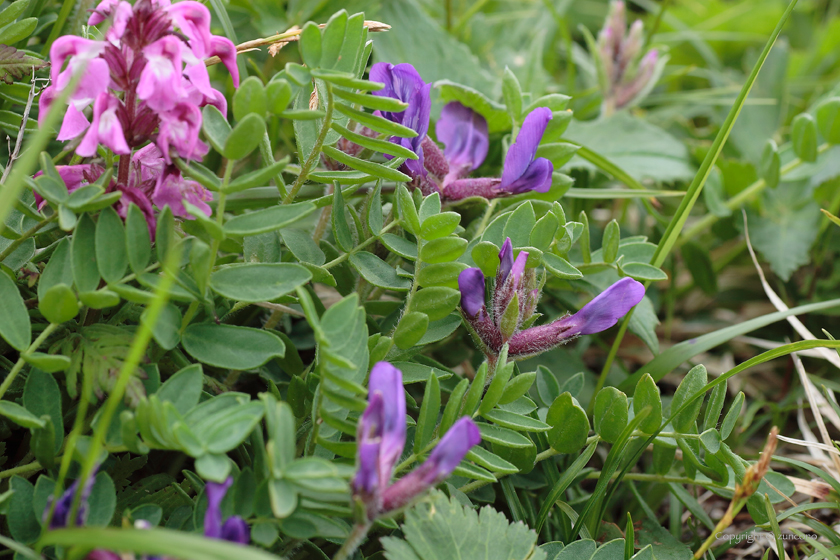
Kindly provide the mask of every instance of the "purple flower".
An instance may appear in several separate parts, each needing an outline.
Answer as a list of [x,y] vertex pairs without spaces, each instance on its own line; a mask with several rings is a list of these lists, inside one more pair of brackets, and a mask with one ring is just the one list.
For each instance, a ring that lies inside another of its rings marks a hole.
[[475,317],[482,313],[485,307],[485,281],[483,273],[479,268],[468,268],[460,273],[458,280],[458,284],[461,295],[461,306],[468,316]]
[[177,169],[165,171],[158,176],[157,182],[151,199],[158,208],[162,208],[167,205],[171,208],[174,215],[188,219],[195,219],[195,217],[188,213],[184,205],[187,202],[197,207],[208,216],[212,213],[210,208],[206,201],[212,200],[210,193],[198,183],[184,178]]
[[98,145],[101,144],[107,147],[117,154],[128,154],[131,150],[127,144],[121,122],[117,115],[117,110],[122,107],[122,102],[109,93],[105,92],[99,95],[94,103],[93,118],[91,124],[75,152],[82,157],[91,157],[96,154]]
[[450,102],[442,108],[441,116],[436,125],[436,132],[438,139],[445,145],[444,154],[448,164],[448,173],[442,176],[444,189],[448,183],[465,177],[482,164],[486,157],[488,149],[488,128],[486,119],[476,112],[458,102]]
[[381,116],[391,121],[407,127],[417,132],[417,136],[413,138],[392,137],[391,141],[409,149],[419,156],[417,160],[407,160],[404,165],[412,176],[426,176],[426,170],[423,164],[423,154],[422,143],[428,131],[431,105],[430,83],[425,83],[414,67],[406,63],[395,65],[383,62],[374,64],[371,68],[369,76],[371,81],[381,83],[385,86],[382,90],[373,92],[374,95],[394,98],[407,103],[408,107],[403,112],[376,112]]
[[383,496],[383,511],[391,511],[405,506],[414,498],[429,488],[444,480],[451,474],[473,446],[477,445],[481,440],[479,429],[469,417],[462,417],[446,433],[423,464],[409,474],[397,481],[386,490]]
[[[68,527],[70,523],[70,515],[75,494],[79,486],[78,479],[72,485],[65,490],[61,497],[57,500],[54,512],[49,525],[49,529],[55,529]],[[88,500],[92,491],[95,480],[95,471],[87,480],[82,492],[75,522],[75,526],[82,526],[86,521],[89,509]],[[43,513],[42,518],[45,522],[54,500],[53,495],[49,495],[47,505]]]
[[228,477],[224,483],[206,482],[205,489],[208,503],[204,521],[204,536],[211,538],[221,539],[240,544],[247,544],[250,540],[250,530],[244,519],[238,516],[233,516],[222,522],[221,503],[233,481],[232,477]]
[[358,470],[353,482],[354,492],[362,495],[375,504],[379,503],[382,490],[389,484],[394,468],[403,451],[406,435],[406,404],[401,371],[386,362],[378,362],[372,369],[369,381],[369,403],[358,424]]
[[543,352],[579,335],[601,332],[611,327],[641,301],[645,294],[645,286],[631,278],[622,278],[596,297],[575,314],[558,320],[549,324],[530,328],[515,334],[510,340],[509,355],[519,357],[526,357]]
[[130,3],[120,0],[103,0],[94,10],[88,21],[88,26],[94,26],[98,25],[110,17],[113,18],[110,26],[106,34],[106,39],[114,45],[119,45],[120,39],[123,35],[127,26],[128,22],[132,15],[132,7]]
[[157,141],[157,145],[167,163],[171,163],[170,153],[174,153],[183,158],[190,160],[200,160],[210,149],[199,138],[202,120],[201,113],[197,106],[189,103],[180,103],[171,110],[160,114],[160,123]]
[[405,397],[401,372],[386,362],[378,362],[373,368],[370,375],[368,405],[359,421],[357,441],[357,472],[352,482],[354,496],[364,504],[368,519],[373,520],[379,515],[403,506],[415,496],[449,476],[471,447],[480,442],[480,433],[471,419],[464,417],[451,428],[434,449],[429,458],[418,469],[391,485],[390,480],[395,466],[403,451],[406,434],[406,418]]
[[503,246],[499,253],[500,265],[496,276],[500,279],[500,282],[504,282],[512,269],[514,264],[512,242],[508,236],[503,244]]
[[553,165],[547,158],[536,158],[536,152],[548,123],[552,118],[551,110],[545,107],[537,107],[526,117],[514,143],[510,147],[506,157],[499,190],[505,191],[512,194],[520,194],[528,191],[547,192],[551,186]]
[[136,89],[138,98],[144,100],[150,108],[156,111],[167,111],[173,109],[184,95],[182,84],[181,40],[171,35],[161,38],[148,46],[143,50],[146,60],[146,64],[142,72]]

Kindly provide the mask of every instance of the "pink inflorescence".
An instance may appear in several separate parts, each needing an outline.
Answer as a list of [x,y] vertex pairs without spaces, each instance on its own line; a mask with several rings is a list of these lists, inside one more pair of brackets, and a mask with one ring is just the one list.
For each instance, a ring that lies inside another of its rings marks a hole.
[[[143,212],[152,230],[155,222],[153,206],[161,208],[168,204],[175,215],[190,218],[183,202],[187,202],[209,215],[211,195],[201,185],[182,176],[172,159],[199,160],[209,151],[207,145],[198,138],[202,122],[201,107],[212,104],[225,114],[228,107],[224,95],[212,87],[204,59],[217,55],[230,72],[235,87],[239,82],[235,46],[227,38],[211,35],[209,10],[200,2],[186,1],[173,4],[168,0],[138,0],[133,6],[122,0],[103,0],[93,11],[87,24],[97,25],[107,22],[108,27],[102,42],[68,35],[57,39],[50,50],[52,84],[42,92],[39,102],[39,124],[43,123],[56,97],[82,72],[77,86],[70,95],[57,140],[70,142],[78,156],[93,159],[103,147],[120,156],[118,172],[105,188],[123,193],[116,210],[124,217],[129,203],[135,203]],[[70,192],[99,178],[106,170],[96,162],[71,166],[59,166],[58,170]]]

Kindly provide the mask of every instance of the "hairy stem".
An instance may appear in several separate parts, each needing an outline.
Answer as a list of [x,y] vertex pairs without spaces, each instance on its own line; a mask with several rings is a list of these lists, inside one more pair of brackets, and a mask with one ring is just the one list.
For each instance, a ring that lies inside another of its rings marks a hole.
[[41,221],[25,232],[22,233],[20,238],[16,239],[7,247],[2,251],[0,251],[0,263],[18,248],[22,243],[36,234],[41,229],[53,221],[58,218],[58,214],[54,214]]
[[332,117],[334,109],[334,100],[332,92],[331,85],[327,83],[325,89],[326,93],[325,106],[325,114],[320,131],[311,152],[302,166],[299,174],[283,201],[284,205],[292,203],[305,182],[308,176],[320,158],[321,150],[332,123]]
[[22,369],[25,363],[24,357],[30,355],[36,351],[40,346],[59,325],[51,322],[36,339],[21,355],[9,373],[0,386],[0,400],[3,397]]

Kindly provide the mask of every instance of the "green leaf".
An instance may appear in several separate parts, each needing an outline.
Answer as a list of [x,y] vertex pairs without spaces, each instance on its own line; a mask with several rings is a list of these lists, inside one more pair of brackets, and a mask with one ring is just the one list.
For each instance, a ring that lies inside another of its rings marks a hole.
[[775,188],[779,185],[781,162],[777,145],[772,139],[768,139],[763,150],[759,164],[759,171],[760,175],[765,181],[768,187]]
[[816,121],[819,128],[820,132],[827,142],[834,144],[840,143],[840,98],[834,97],[826,100],[819,105],[816,109]]
[[351,156],[337,149],[330,146],[322,146],[323,153],[335,160],[357,170],[362,171],[372,176],[386,180],[398,182],[407,182],[411,180],[410,177],[399,171],[388,166]]
[[477,512],[468,506],[464,506],[455,498],[449,499],[441,492],[435,490],[430,498],[407,510],[402,528],[405,539],[386,537],[381,539],[387,560],[433,560],[443,558],[483,558],[495,560],[546,560],[545,552],[536,547],[537,534],[522,523],[510,524],[504,515],[487,506]]
[[503,395],[499,401],[499,405],[509,404],[526,395],[536,379],[537,372],[525,372],[510,379],[504,389]]
[[[537,367],[536,376],[536,387],[539,398],[546,407],[550,406],[561,393],[563,392],[560,387],[555,376],[549,369],[541,365]],[[573,396],[578,393],[574,392]]]
[[104,288],[93,292],[83,292],[79,294],[79,299],[82,304],[93,309],[102,309],[117,306],[120,302],[120,295],[112,291]]
[[639,381],[636,387],[633,398],[633,410],[636,415],[644,408],[649,406],[651,411],[647,417],[639,426],[640,431],[649,434],[655,433],[660,427],[662,420],[662,404],[659,389],[650,374],[645,374]]
[[[19,42],[28,37],[35,31],[38,23],[38,18],[34,17],[29,17],[11,24],[0,33],[0,44],[7,45],[12,45]],[[7,53],[6,57],[10,57]],[[26,57],[27,59],[32,57]]]
[[0,27],[8,25],[19,17],[29,5],[29,0],[19,0],[12,3],[0,13]]
[[203,384],[203,372],[201,364],[193,364],[180,370],[162,384],[155,394],[162,402],[171,402],[180,414],[185,415],[198,404]]
[[604,387],[596,396],[593,412],[594,430],[600,435],[603,440],[609,443],[615,443],[627,425],[628,419],[628,405],[626,395],[614,387]]
[[3,318],[0,322],[0,336],[11,346],[17,350],[24,351],[29,347],[31,340],[31,326],[26,306],[14,281],[0,270],[0,314]]
[[355,245],[354,236],[347,219],[343,194],[340,188],[335,188],[333,198],[333,208],[331,214],[331,219],[334,238],[341,249],[347,252],[351,251]]
[[711,429],[716,428],[724,405],[725,398],[727,394],[727,383],[725,382],[718,385],[713,389],[708,402],[704,416],[703,429],[704,432]]
[[427,287],[440,286],[453,288],[457,288],[457,283],[458,277],[462,271],[469,267],[466,264],[458,262],[452,262],[448,263],[444,263],[424,265],[416,276],[418,284],[422,287]]
[[[707,371],[703,365],[698,365],[691,369],[686,375],[678,387],[671,402],[671,411],[677,411],[701,390],[705,385],[707,381]],[[677,415],[672,421],[675,430],[685,433],[690,432],[699,413],[703,402],[703,397],[694,399],[688,407]]]
[[78,291],[93,291],[98,288],[100,277],[97,264],[95,249],[95,233],[96,227],[89,215],[84,214],[79,219],[71,241],[72,268],[74,281]]
[[816,122],[812,116],[806,113],[802,113],[793,118],[792,125],[791,138],[793,150],[797,157],[806,162],[814,162],[817,158],[818,143]]
[[710,256],[706,250],[698,244],[689,242],[682,246],[681,252],[683,260],[690,273],[695,284],[705,293],[709,295],[714,295],[718,293],[717,278]]
[[471,257],[476,264],[482,271],[485,276],[490,277],[494,277],[500,264],[499,253],[499,247],[490,241],[481,241],[474,246],[471,252]]
[[250,76],[240,83],[233,97],[233,112],[234,118],[238,121],[243,120],[247,115],[252,113],[261,117],[267,112],[267,102],[265,90],[261,81],[255,76]]
[[431,375],[426,385],[422,403],[417,421],[413,451],[416,454],[421,453],[432,439],[436,426],[441,404],[441,399],[439,383],[437,376]]
[[361,251],[351,255],[349,259],[350,264],[356,269],[363,278],[373,286],[396,291],[408,291],[411,285],[411,281],[398,276],[395,269],[374,254],[365,251]]
[[310,233],[299,229],[288,228],[280,232],[283,241],[286,246],[298,260],[304,263],[309,263],[318,266],[323,265],[326,261],[326,257],[324,253],[318,245],[313,240]]
[[479,407],[479,413],[483,415],[488,412],[496,406],[501,398],[505,387],[513,372],[515,363],[506,363],[507,355],[507,347],[504,346],[498,360],[496,370],[489,384]]
[[100,213],[96,227],[95,235],[96,243],[96,261],[102,278],[109,283],[117,282],[122,279],[128,266],[128,260],[125,229],[122,220],[113,208],[108,207]]
[[274,231],[288,226],[314,212],[316,208],[314,204],[306,202],[287,205],[280,205],[234,217],[226,222],[224,226],[224,233],[229,236],[247,236]]
[[342,113],[351,119],[377,132],[391,136],[396,136],[406,138],[412,138],[417,136],[417,132],[412,129],[373,114],[358,110],[341,103],[336,103],[335,108],[338,112]]
[[126,232],[127,252],[129,264],[133,273],[141,273],[148,265],[151,255],[151,239],[148,226],[142,211],[133,202],[128,207],[126,222]]
[[353,105],[360,105],[364,107],[387,112],[403,112],[408,106],[408,104],[397,99],[383,96],[377,96],[357,93],[338,88],[335,88],[332,93],[337,97],[349,102]]
[[460,301],[460,292],[455,289],[444,287],[429,287],[417,291],[411,299],[410,307],[410,311],[422,312],[428,316],[429,321],[436,321],[442,319],[447,316],[456,309]]
[[436,263],[449,262],[458,259],[464,252],[467,246],[467,240],[457,237],[450,236],[436,239],[424,244],[419,254],[420,258],[423,262],[431,264]]
[[502,81],[502,92],[506,107],[513,120],[518,121],[522,112],[523,101],[522,90],[518,80],[513,72],[506,66]]
[[55,435],[54,442],[54,453],[58,453],[61,448],[64,437],[64,428],[62,412],[62,398],[60,389],[55,379],[52,375],[37,369],[33,369],[26,381],[23,396],[23,404],[26,409],[39,418],[45,415],[49,416],[52,421]]
[[38,296],[39,300],[43,298],[48,289],[57,284],[61,283],[71,285],[73,282],[71,257],[70,252],[70,239],[66,238],[61,239],[55,249],[38,281]]
[[223,153],[224,147],[231,133],[231,128],[225,116],[214,105],[206,105],[202,110],[202,130],[213,148],[219,153]]
[[41,534],[41,525],[33,507],[34,491],[34,486],[27,480],[18,476],[13,476],[10,480],[9,486],[13,493],[9,502],[7,514],[7,521],[12,538],[19,543],[28,544],[34,543]]
[[185,350],[198,361],[217,367],[238,370],[247,370],[261,366],[274,357],[283,357],[286,348],[282,340],[269,332],[263,330],[224,324],[191,324],[182,334],[182,344]]
[[533,446],[531,440],[527,437],[515,431],[498,426],[484,423],[477,423],[481,434],[482,439],[503,447],[517,449],[524,449]]
[[404,315],[401,319],[394,334],[394,342],[399,349],[408,349],[419,343],[423,336],[425,335],[429,325],[429,317],[425,313],[417,312],[411,312]]
[[542,256],[542,263],[550,273],[559,278],[564,279],[578,279],[583,277],[583,274],[566,260],[551,253],[545,252]]
[[49,322],[57,324],[63,323],[70,320],[76,316],[80,309],[78,301],[72,289],[65,284],[56,284],[47,291],[39,302],[39,310]]
[[20,426],[27,428],[41,428],[45,426],[46,422],[22,406],[10,401],[0,401],[0,415],[4,416]]
[[545,421],[551,426],[548,436],[549,442],[552,448],[561,453],[571,454],[576,453],[585,446],[590,427],[586,413],[572,397],[570,393],[564,392],[551,404]]
[[497,425],[517,431],[540,432],[545,432],[550,430],[551,426],[535,419],[509,411],[496,408],[483,413],[482,416]]
[[522,247],[527,245],[529,241],[531,233],[536,223],[535,211],[530,201],[519,206],[510,216],[504,228],[502,238],[510,238],[514,247]]
[[721,437],[724,441],[730,436],[740,415],[743,404],[745,400],[745,396],[743,392],[739,392],[735,399],[733,401],[721,424]]
[[[385,140],[374,138],[354,132],[336,123],[332,123],[330,127],[348,140],[368,149],[402,158],[415,160],[419,158],[413,151],[398,144]],[[384,168],[387,173],[392,174],[393,170],[388,167],[382,166],[372,167],[369,169],[363,169],[351,163],[347,163],[352,167],[356,168],[376,176],[376,171],[380,171]],[[390,98],[376,97],[376,99],[388,99]],[[377,165],[369,162],[372,165]]]
[[288,157],[272,164],[241,176],[231,182],[224,190],[225,193],[234,193],[260,186],[266,186],[268,182],[285,168],[289,161]]
[[286,110],[292,98],[293,93],[291,87],[287,81],[283,79],[274,79],[265,87],[265,91],[267,102],[267,109],[274,114],[279,114]]
[[[180,309],[174,305],[168,302],[163,308],[154,325],[148,325],[151,329],[154,340],[165,350],[173,350],[180,342],[180,330],[182,322],[182,315]],[[148,309],[146,309],[141,316],[141,322],[147,324]]]
[[603,262],[608,263],[612,263],[616,258],[618,253],[620,237],[620,226],[616,220],[612,220],[606,227],[604,233],[602,241]]
[[621,263],[618,264],[619,270],[622,274],[629,276],[637,280],[644,281],[656,281],[667,280],[668,276],[665,272],[658,268],[649,264],[632,262],[627,264]]
[[[24,52],[8,45],[18,41],[12,40],[4,44],[0,44],[0,79],[8,84],[32,74],[33,70],[44,68],[47,64],[44,60],[28,55]],[[26,32],[27,28],[32,27],[21,39],[27,37],[34,29],[37,22],[37,18],[29,18],[17,23],[22,24],[20,31]],[[1,33],[0,36],[5,38],[13,28],[19,24],[14,24]],[[29,22],[29,24],[24,24],[24,22]]]
[[233,264],[220,269],[212,274],[210,278],[210,286],[216,293],[237,301],[250,302],[270,301],[276,299],[293,291],[298,287],[308,282],[313,277],[305,267],[295,264],[280,263],[276,264],[260,263]]
[[250,154],[259,144],[265,134],[265,122],[262,116],[254,113],[250,113],[239,121],[227,137],[223,149],[221,153],[227,158],[232,160],[236,160],[244,158]]

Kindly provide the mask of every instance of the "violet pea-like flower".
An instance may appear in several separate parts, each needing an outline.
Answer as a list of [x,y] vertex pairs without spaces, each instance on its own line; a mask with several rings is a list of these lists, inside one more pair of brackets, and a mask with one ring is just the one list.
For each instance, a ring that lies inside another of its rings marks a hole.
[[628,277],[616,282],[596,297],[575,314],[560,319],[548,324],[529,328],[516,334],[510,339],[509,354],[522,358],[539,354],[577,336],[601,332],[611,327],[641,301],[645,294],[645,288],[641,283]]
[[77,154],[83,157],[91,157],[96,154],[98,145],[102,144],[117,154],[127,154],[131,151],[126,141],[124,132],[117,111],[123,106],[121,101],[108,92],[100,93],[94,104],[93,119],[85,135],[76,150]]
[[[49,529],[56,529],[70,526],[70,515],[74,498],[79,486],[79,481],[77,480],[67,488],[56,502],[54,512],[49,524]],[[95,480],[95,471],[88,478],[82,490],[76,518],[74,524],[81,527],[86,521],[89,510],[88,500],[91,494]],[[53,503],[54,498],[51,494],[48,498],[46,507],[43,513],[42,518],[45,522]]]
[[476,196],[490,199],[509,195],[520,194],[532,191],[544,193],[550,189],[552,182],[553,164],[546,158],[536,157],[536,153],[548,124],[552,117],[551,109],[544,107],[537,107],[525,119],[515,141],[510,147],[506,156],[501,178],[485,177],[470,178],[468,177],[451,180],[443,186],[443,195],[450,200],[458,200]]
[[428,132],[431,104],[430,90],[431,84],[425,82],[413,66],[406,63],[395,65],[383,62],[374,64],[371,68],[369,75],[371,81],[381,83],[385,86],[382,90],[371,92],[375,95],[394,98],[407,103],[408,107],[403,112],[377,112],[377,114],[391,121],[407,127],[415,131],[417,136],[410,138],[393,137],[391,141],[411,150],[418,156],[418,160],[407,160],[403,165],[413,177],[426,175],[426,170],[423,164],[424,151],[422,146]]
[[378,362],[373,368],[370,375],[368,405],[359,421],[357,441],[357,472],[351,483],[354,497],[363,504],[367,519],[372,520],[380,515],[404,506],[416,496],[449,476],[473,445],[480,442],[478,429],[470,418],[463,418],[454,425],[442,439],[425,462],[413,472],[392,484],[390,482],[395,466],[404,449],[406,434],[406,417],[405,398],[401,371],[386,362]]
[[188,219],[195,219],[195,217],[187,212],[184,201],[196,207],[209,217],[212,213],[207,201],[212,200],[210,193],[197,182],[186,179],[178,171],[172,172],[168,170],[159,175],[152,197],[152,201],[159,208],[169,205],[174,215]]
[[487,121],[483,116],[458,102],[450,102],[443,108],[435,129],[438,138],[444,145],[444,154],[448,169],[441,175],[443,188],[453,181],[464,178],[472,171],[478,168],[485,160],[489,146]]
[[238,516],[233,516],[223,521],[221,509],[221,503],[233,481],[232,477],[228,477],[224,483],[207,482],[205,488],[208,504],[204,520],[204,533],[205,537],[220,539],[239,544],[247,544],[250,540],[250,530],[244,519]]

